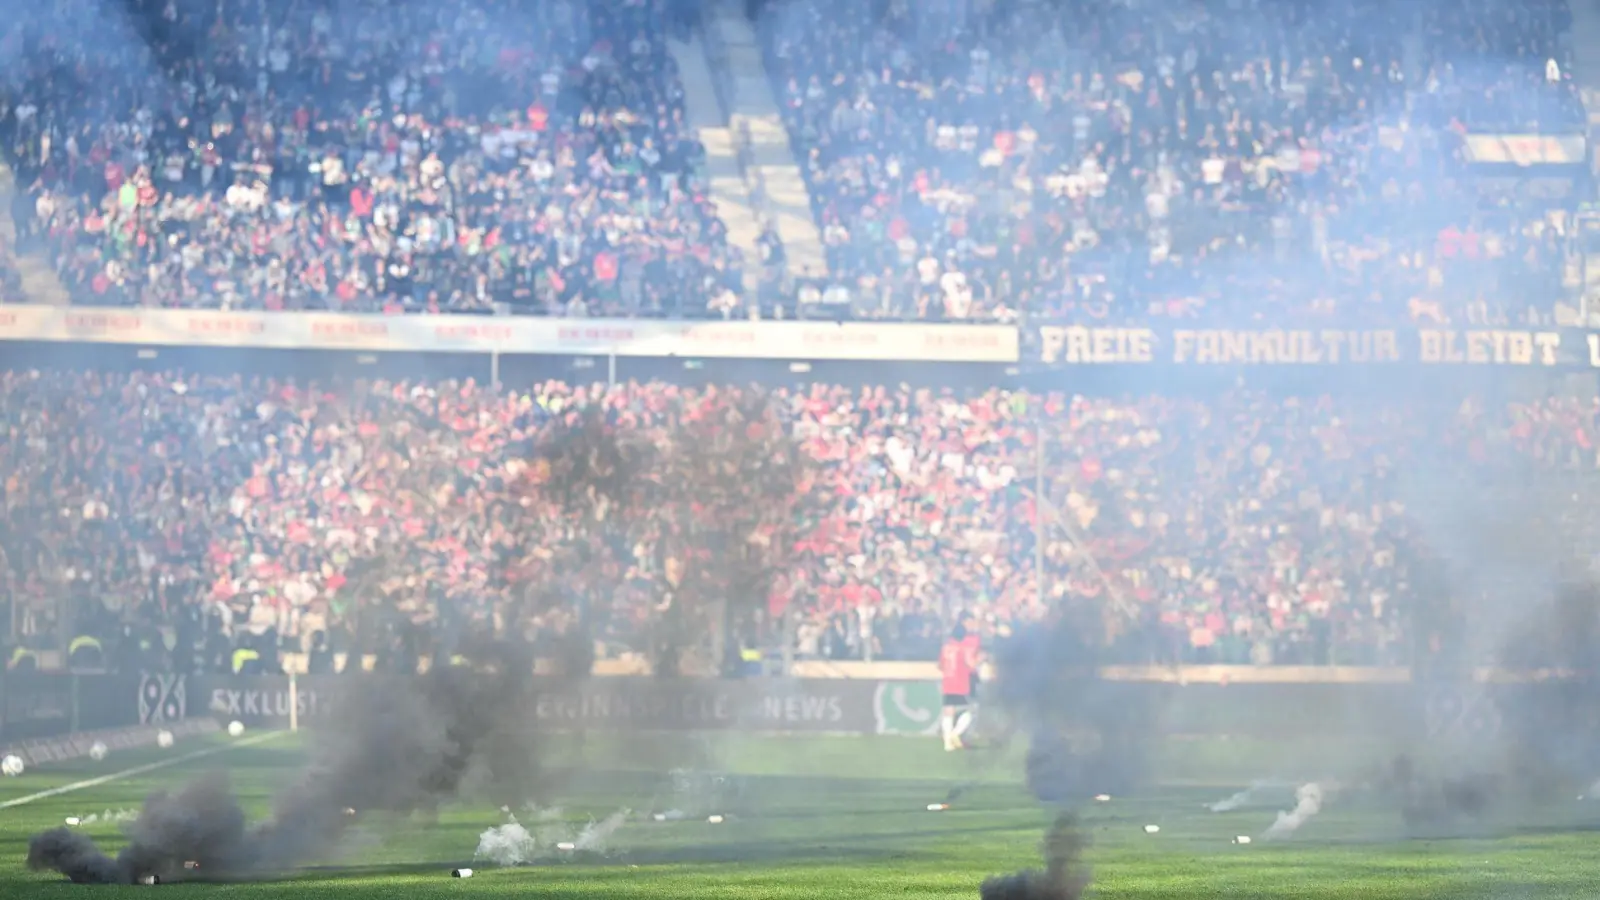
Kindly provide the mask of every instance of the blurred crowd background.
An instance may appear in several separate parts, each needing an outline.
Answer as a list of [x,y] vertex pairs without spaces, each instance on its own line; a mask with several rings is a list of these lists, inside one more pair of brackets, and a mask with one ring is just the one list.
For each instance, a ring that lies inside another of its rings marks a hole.
[[[1546,499],[1526,490],[1596,469],[1600,400],[1464,401],[1455,407],[1406,399],[1229,391],[1219,396],[1110,398],[1035,392],[814,384],[787,388],[543,382],[522,390],[451,381],[313,381],[243,377],[25,372],[0,377],[6,591],[21,638],[133,627],[157,659],[193,666],[189,651],[213,639],[212,658],[243,640],[379,654],[471,633],[515,634],[537,644],[583,633],[603,656],[650,655],[652,627],[720,507],[710,493],[662,505],[603,531],[576,522],[563,483],[539,449],[591,423],[663,447],[693,422],[744,441],[750,420],[772,424],[761,439],[795,446],[807,467],[767,528],[782,566],[752,603],[750,646],[819,659],[931,659],[953,617],[970,610],[998,632],[1041,617],[1061,600],[1090,599],[1111,609],[1106,636],[1125,662],[1398,665],[1414,658],[1418,608],[1440,601],[1441,542],[1499,539],[1510,526],[1539,542],[1547,522],[1515,522]],[[722,481],[663,465],[660,480],[716,486],[733,504],[750,501],[748,476]]]
[[1080,1],[775,2],[755,15],[765,63],[826,250],[827,270],[793,275],[777,225],[765,221],[753,255],[729,248],[671,44],[702,15],[688,0],[454,0],[446,4],[224,2],[216,0],[75,0],[15,9],[0,40],[6,75],[0,134],[16,175],[12,214],[18,241],[46,255],[75,303],[172,307],[684,317],[766,315],[1019,321],[1193,319],[1224,324],[1550,321],[1572,253],[1573,212],[1586,197],[1543,180],[1472,177],[1467,134],[1582,134],[1588,124],[1572,74],[1570,15],[1564,0],[1325,4],[1304,0]]
[[[0,245],[0,301],[123,307],[569,317],[886,320],[1258,328],[1552,327],[1582,324],[1588,159],[1484,162],[1473,136],[1584,136],[1588,127],[1566,0],[1331,4],[1294,0],[872,0],[778,0],[746,9],[821,245],[821,266],[795,273],[781,223],[757,216],[753,241],[730,232],[679,60],[716,12],[690,0],[343,0],[70,0],[12,8],[0,25],[0,147],[12,175]],[[115,667],[196,671],[308,652],[314,669],[351,652],[403,670],[473,634],[514,637],[571,667],[633,657],[657,664],[690,597],[739,609],[722,651],[732,659],[929,660],[963,611],[1000,636],[1066,602],[1097,605],[1114,658],[1131,663],[1400,665],[1442,652],[1463,597],[1552,574],[1586,539],[1558,510],[1582,510],[1600,455],[1600,393],[1472,379],[1422,390],[1253,378],[1094,383],[863,365],[848,378],[453,379],[25,365],[0,363],[0,596],[9,611],[11,663],[87,635]],[[656,472],[607,488],[606,447],[655,447]],[[735,545],[752,576],[696,580]],[[1488,560],[1478,541],[1546,547]]]

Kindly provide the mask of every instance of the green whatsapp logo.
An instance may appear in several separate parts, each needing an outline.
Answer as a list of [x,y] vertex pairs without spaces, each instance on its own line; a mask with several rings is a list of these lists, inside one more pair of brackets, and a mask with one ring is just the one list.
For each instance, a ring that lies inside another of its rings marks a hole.
[[918,681],[883,681],[878,684],[874,697],[874,709],[876,732],[880,734],[930,735],[938,731],[942,700],[939,683]]

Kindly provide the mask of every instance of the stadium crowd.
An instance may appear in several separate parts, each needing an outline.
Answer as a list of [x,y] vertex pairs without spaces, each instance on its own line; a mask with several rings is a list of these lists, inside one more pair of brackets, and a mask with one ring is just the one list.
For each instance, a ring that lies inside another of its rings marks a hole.
[[[810,1],[772,4],[758,15],[768,62],[830,256],[828,281],[793,285],[756,259],[769,283],[758,296],[856,317],[1126,321],[1175,316],[1230,323],[1338,320],[1343,323],[1547,319],[1572,225],[1555,203],[1472,185],[1459,159],[1462,131],[1583,131],[1584,118],[1561,37],[1570,17],[1562,0],[1317,7],[1299,0],[1208,0],[1184,3]],[[704,151],[684,126],[684,90],[666,41],[694,19],[689,0],[468,0],[440,5],[224,3],[219,0],[131,0],[125,15],[105,16],[88,0],[23,8],[0,29],[4,79],[0,140],[20,176],[13,217],[27,247],[45,247],[78,303],[172,306],[694,317],[755,313],[698,167]]]
[[1571,18],[1563,1],[1316,5],[1298,0],[1203,0],[1194,3],[810,1],[771,4],[762,21],[769,71],[797,141],[839,288],[871,312],[903,316],[1129,322],[1173,317],[1223,324],[1306,322],[1361,324],[1476,320],[1485,323],[1547,318],[1562,275],[1571,223],[1558,209],[1575,199],[1527,202],[1471,176],[1460,155],[1465,131],[1580,133],[1587,127],[1560,38]]
[[6,96],[0,127],[22,187],[12,214],[25,241],[46,247],[76,301],[101,305],[486,313],[498,308],[545,315],[697,316],[739,284],[739,267],[694,170],[703,151],[683,124],[683,91],[665,43],[674,21],[661,0],[451,3],[229,4],[216,0],[135,0],[126,17],[100,15],[97,2],[35,6],[5,24]]
[[[496,390],[470,382],[319,383],[248,378],[10,372],[0,376],[5,593],[19,634],[44,642],[79,620],[170,632],[128,646],[202,641],[404,652],[398,633],[491,630],[548,642],[586,632],[609,654],[638,652],[674,578],[670,538],[707,513],[668,507],[608,537],[576,529],[548,491],[537,456],[545,438],[586,409],[650,441],[756,402],[772,407],[815,471],[784,528],[783,571],[766,605],[767,627],[801,656],[929,658],[952,615],[971,608],[1001,630],[1064,597],[1100,597],[1123,616],[1108,628],[1127,659],[1358,662],[1403,658],[1426,532],[1410,476],[1466,464],[1543,471],[1594,467],[1598,406],[1566,400],[1454,404],[1431,417],[1395,399],[1282,398],[1239,390],[1212,398],[1088,398],[995,389],[960,395],[899,386],[702,389],[657,382]],[[1565,202],[1484,189],[1461,159],[1465,132],[1583,130],[1560,0],[1315,6],[1299,0],[1202,0],[1184,4],[806,0],[772,5],[757,16],[767,62],[828,249],[832,282],[772,285],[770,294],[864,318],[1145,322],[1175,318],[1230,324],[1546,321],[1560,292],[1572,226]],[[19,245],[0,249],[0,302],[21,298],[11,254],[44,251],[79,304],[241,309],[694,317],[750,314],[743,268],[711,204],[668,40],[694,18],[670,0],[472,0],[426,5],[130,0],[116,17],[86,0],[21,7],[0,28],[0,146],[18,175],[11,214]]]
[[[694,508],[667,506],[610,539],[574,526],[537,448],[585,411],[600,411],[609,428],[658,442],[684,422],[712,421],[759,400],[811,464],[764,611],[770,643],[786,633],[799,657],[931,658],[950,618],[969,609],[999,629],[1037,616],[1059,598],[1097,597],[1122,614],[1112,636],[1132,661],[1379,662],[1405,658],[1408,610],[1420,583],[1411,561],[1429,539],[1429,497],[1415,497],[1418,479],[1450,477],[1449,459],[1485,471],[1593,470],[1597,462],[1600,402],[1463,403],[1429,418],[1396,401],[1292,398],[1237,392],[1211,399],[1099,399],[995,390],[966,394],[901,387],[692,388],[657,382],[586,386],[553,381],[499,392],[471,382],[314,383],[263,379],[17,372],[0,376],[4,588],[19,632],[48,643],[59,631],[58,615],[193,636],[210,630],[229,647],[239,640],[389,653],[399,632],[520,634],[538,645],[585,627],[606,657],[648,650],[641,641],[673,580],[667,537],[693,525]],[[1034,500],[1041,439],[1045,474],[1042,524]],[[722,476],[735,494],[748,472]]]

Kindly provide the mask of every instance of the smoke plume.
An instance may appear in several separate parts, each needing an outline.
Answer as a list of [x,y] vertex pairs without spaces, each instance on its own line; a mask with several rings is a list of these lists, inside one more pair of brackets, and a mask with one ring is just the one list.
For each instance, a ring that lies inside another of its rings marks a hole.
[[[652,615],[645,626],[649,654],[656,674],[674,675],[723,666],[706,636],[720,634],[730,647],[769,614],[768,600],[787,577],[800,513],[816,488],[808,460],[769,395],[726,390],[714,395],[718,403],[660,433],[618,425],[599,411],[572,415],[550,434],[529,487],[560,509],[570,527],[590,536],[595,547],[648,547],[647,559],[623,555],[612,568],[616,573],[639,569],[653,576]],[[619,593],[591,584],[591,592],[603,596]]]
[[1026,782],[1037,799],[1063,808],[1044,840],[1045,869],[992,877],[979,886],[982,900],[1075,900],[1083,895],[1091,878],[1080,858],[1087,843],[1079,830],[1074,806],[1101,794],[1129,794],[1143,779],[1150,749],[1159,736],[1153,709],[1100,677],[1101,643],[1091,637],[1093,626],[1059,606],[1048,621],[1012,636],[996,649],[997,678],[988,695],[1009,719],[1013,732],[1027,735]]
[[1206,808],[1210,811],[1216,813],[1230,812],[1255,801],[1263,794],[1273,788],[1283,786],[1276,782],[1259,780],[1254,782],[1245,789],[1218,801],[1208,804]]
[[1032,869],[1008,875],[990,877],[980,885],[980,897],[984,900],[1079,900],[1090,883],[1089,871],[1082,863],[1082,854],[1087,844],[1073,813],[1061,813],[1047,834],[1042,847],[1046,865],[1044,870]]
[[1480,824],[1506,798],[1505,787],[1510,777],[1507,773],[1490,771],[1447,772],[1443,773],[1426,771],[1418,766],[1409,755],[1403,754],[1395,758],[1379,786],[1385,796],[1398,805],[1404,824],[1412,831],[1436,836],[1450,833],[1463,827]]
[[1320,813],[1325,799],[1324,787],[1316,781],[1300,785],[1295,794],[1296,804],[1292,810],[1278,812],[1276,819],[1262,836],[1267,839],[1281,838],[1292,834],[1308,821]]
[[505,824],[487,829],[481,834],[474,856],[474,861],[489,861],[501,866],[511,866],[522,865],[536,858],[540,844],[535,836],[514,816]]
[[[1600,589],[1586,573],[1567,570],[1560,579],[1522,579],[1536,586],[1514,604],[1480,596],[1448,597],[1447,613],[1465,624],[1456,647],[1446,646],[1431,662],[1429,691],[1451,699],[1453,715],[1442,717],[1448,727],[1430,727],[1427,744],[1398,750],[1380,763],[1370,780],[1383,802],[1398,813],[1410,834],[1434,837],[1479,832],[1505,822],[1513,804],[1531,809],[1572,798],[1600,771],[1600,723],[1593,711],[1600,708],[1600,665]],[[1481,680],[1471,667],[1484,662],[1516,677],[1504,680]]]
[[500,785],[537,778],[536,756],[525,736],[508,730],[500,723],[520,721],[517,709],[527,693],[532,661],[502,644],[462,649],[472,665],[436,669],[424,676],[395,679],[359,677],[339,699],[339,727],[317,732],[309,766],[275,801],[271,818],[251,826],[224,775],[206,775],[179,789],[150,795],[136,819],[125,826],[129,843],[115,858],[104,854],[87,835],[62,827],[38,834],[30,841],[27,862],[31,869],[58,871],[74,883],[131,884],[156,876],[162,883],[185,878],[230,879],[280,871],[329,852],[360,815],[377,812],[397,813],[428,812],[458,793],[469,776],[480,773]]
[[610,850],[611,839],[627,820],[632,810],[620,809],[600,820],[592,820],[578,830],[559,819],[560,810],[540,811],[537,831],[531,831],[514,815],[509,815],[506,824],[486,829],[481,836],[473,859],[492,862],[501,866],[516,866],[573,853],[604,854]]
[[1011,719],[1016,730],[1030,738],[1026,766],[1026,782],[1039,801],[1055,804],[1080,803],[1100,794],[1124,795],[1132,793],[1145,779],[1150,753],[1161,737],[1149,695],[1103,679],[1100,674],[1101,648],[1073,616],[1057,611],[1051,621],[1018,633],[998,648],[996,655],[998,678],[993,687],[997,703]]

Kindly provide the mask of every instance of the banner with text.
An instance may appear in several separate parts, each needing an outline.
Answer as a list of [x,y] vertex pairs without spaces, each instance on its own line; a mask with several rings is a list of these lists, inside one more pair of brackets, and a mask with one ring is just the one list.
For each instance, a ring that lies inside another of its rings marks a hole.
[[[532,727],[558,731],[737,731],[769,733],[936,735],[943,700],[937,680],[894,681],[866,679],[665,679],[619,676],[572,680],[541,677],[523,706],[507,713]],[[1266,738],[1359,732],[1393,734],[1450,718],[1452,707],[1423,716],[1422,688],[1411,684],[1176,684],[1108,680],[1099,689],[1119,704],[1159,708],[1164,725],[1176,734],[1253,736]],[[338,722],[340,704],[360,695],[345,676],[299,677],[293,696],[285,677],[202,676],[188,680],[189,716],[211,715],[221,722],[237,720],[252,728],[282,728],[288,724],[291,703],[298,701],[300,723],[307,727]]]
[[898,361],[1013,363],[1019,359],[1017,328],[1001,325],[739,321],[674,321],[432,315],[393,316],[308,312],[247,312],[0,306],[0,341],[105,343],[125,345],[382,352],[487,353],[665,358],[669,357],[839,361],[893,360]]
[[1476,329],[1202,329],[1129,327],[1039,326],[1031,357],[1038,362],[1060,365],[1394,365],[1398,364],[1600,368],[1600,333],[1570,330]]
[[[873,685],[839,680],[776,680],[658,679],[639,677],[608,677],[579,680],[538,679],[521,717],[554,729],[728,730],[867,733],[876,730]],[[208,676],[192,679],[188,691],[189,715],[208,713],[224,721],[238,720],[250,727],[281,727],[288,722],[291,704],[298,703],[298,716],[307,726],[330,719],[349,694],[349,680],[342,676],[298,677],[292,697],[285,677]]]
[[[534,728],[556,731],[737,731],[769,733],[933,735],[937,730],[942,701],[938,681],[892,681],[865,679],[665,679],[619,676],[573,680],[541,677],[524,703],[506,714]],[[1528,698],[1562,687],[1559,682],[1433,685],[1411,682],[1185,684],[1144,681],[1104,681],[1098,689],[1111,705],[1157,710],[1165,731],[1172,735],[1250,737],[1265,739],[1375,735],[1423,737],[1490,735],[1500,730],[1502,712],[1541,707]],[[291,704],[298,701],[300,724],[313,728],[325,722],[337,726],[340,704],[362,696],[347,676],[300,676],[293,693],[285,676],[216,676],[187,678],[187,717],[241,722],[251,728],[286,728]],[[133,706],[133,684],[119,693]]]
[[1579,133],[1561,135],[1476,133],[1463,136],[1463,157],[1467,163],[1476,165],[1529,167],[1546,166],[1586,166],[1588,162],[1586,135]]

